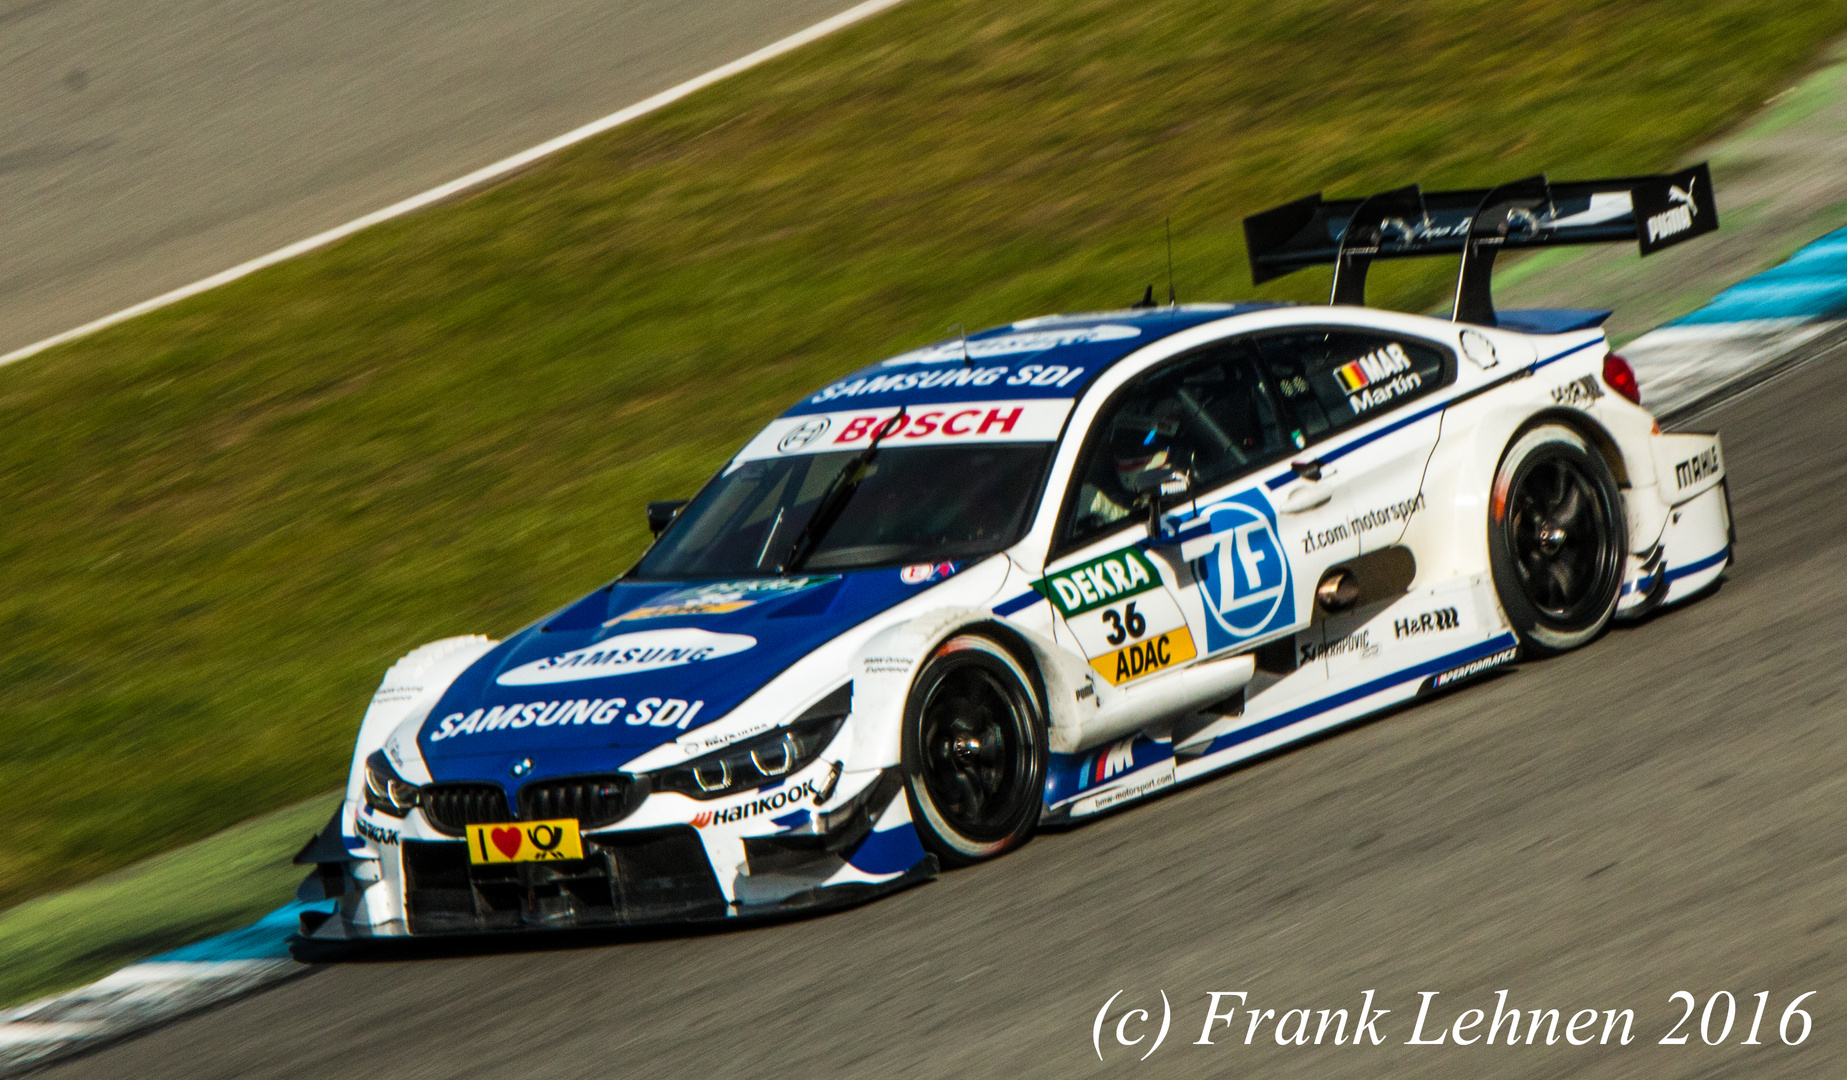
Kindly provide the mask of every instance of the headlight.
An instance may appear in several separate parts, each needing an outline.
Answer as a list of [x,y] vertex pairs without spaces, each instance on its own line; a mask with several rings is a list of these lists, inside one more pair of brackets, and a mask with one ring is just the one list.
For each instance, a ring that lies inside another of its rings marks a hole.
[[809,765],[832,740],[845,720],[845,715],[805,718],[785,727],[675,766],[649,774],[652,791],[675,791],[697,799],[712,799],[755,788],[794,773]]
[[365,763],[365,802],[371,809],[402,819],[417,805],[420,788],[405,781],[392,769],[384,752],[380,750],[369,755]]

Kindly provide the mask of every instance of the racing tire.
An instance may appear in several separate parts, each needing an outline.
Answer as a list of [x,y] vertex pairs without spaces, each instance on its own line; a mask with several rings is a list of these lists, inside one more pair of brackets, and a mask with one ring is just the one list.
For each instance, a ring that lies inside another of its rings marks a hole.
[[1035,681],[1010,651],[988,636],[962,632],[941,644],[923,667],[911,691],[904,716],[902,759],[911,814],[921,841],[946,867],[965,866],[994,857],[1025,843],[1036,829],[1042,805],[1049,749],[1047,726]]
[[1619,488],[1605,459],[1576,432],[1559,424],[1545,424],[1521,433],[1505,451],[1494,479],[1489,507],[1488,536],[1491,568],[1497,596],[1527,655],[1558,654],[1590,641],[1610,623],[1619,599],[1628,549],[1626,520]]

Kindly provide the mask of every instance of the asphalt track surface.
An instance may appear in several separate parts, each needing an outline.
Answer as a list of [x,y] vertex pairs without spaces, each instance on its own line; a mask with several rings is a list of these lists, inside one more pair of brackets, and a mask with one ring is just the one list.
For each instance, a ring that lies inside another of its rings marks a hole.
[[[1528,665],[1077,829],[1043,836],[1010,856],[841,914],[716,934],[615,936],[394,952],[321,966],[306,977],[50,1069],[49,1077],[453,1077],[1088,1076],[1092,1075],[1369,1077],[1810,1077],[1847,1075],[1847,698],[1839,643],[1847,639],[1847,402],[1838,391],[1844,348],[1699,418],[1725,434],[1741,558],[1718,592],[1559,658]],[[1504,988],[1511,1008],[1635,1009],[1632,1045],[1408,1046],[1419,991],[1440,991],[1433,1018],[1492,1004]],[[1276,1046],[1271,1023],[1247,1047],[1243,1014],[1209,1046],[1197,1046],[1208,991],[1246,991],[1258,1007],[1357,1010],[1364,990],[1376,989],[1384,1046]],[[1723,1047],[1702,1046],[1695,1015],[1688,1045],[1659,1046],[1683,1011],[1671,994],[1736,994],[1742,1015]],[[1776,1023],[1794,995],[1808,990],[1815,1031],[1796,1049],[1779,1043]],[[1117,1017],[1132,1006],[1154,1014],[1135,1052],[1112,1045]],[[1173,1031],[1148,1061],[1135,1063],[1160,1018],[1160,990],[1174,1003]],[[1115,991],[1124,991],[1103,1028],[1103,1064],[1091,1047],[1094,1014]],[[1759,991],[1772,993],[1757,1046],[1742,1046]]]
[[0,334],[1,354],[231,267],[461,176],[684,81],[846,9],[849,0],[316,0],[0,0]]

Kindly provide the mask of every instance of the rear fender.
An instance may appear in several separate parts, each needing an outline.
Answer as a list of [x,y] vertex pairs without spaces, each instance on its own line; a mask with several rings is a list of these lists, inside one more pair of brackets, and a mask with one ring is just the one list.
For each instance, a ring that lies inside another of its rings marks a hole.
[[[1525,403],[1482,407],[1469,403],[1445,418],[1445,437],[1426,483],[1426,491],[1436,495],[1428,503],[1455,507],[1454,515],[1444,528],[1443,542],[1448,548],[1444,564],[1463,574],[1482,571],[1488,566],[1486,522],[1490,519],[1493,481],[1506,448],[1523,429],[1551,422],[1578,432],[1605,460],[1621,486],[1631,552],[1644,554],[1656,544],[1666,520],[1666,508],[1655,495],[1656,464],[1645,429],[1616,435],[1582,410],[1534,409]],[[1418,551],[1420,566],[1430,561],[1426,552]],[[1449,431],[1458,432],[1453,444]]]
[[1442,575],[1464,577],[1488,570],[1486,523],[1493,480],[1502,454],[1516,432],[1534,417],[1531,405],[1493,405],[1479,399],[1446,411],[1442,435],[1423,484],[1429,514],[1413,518],[1402,542],[1411,548],[1417,560],[1419,584],[1423,584],[1433,570]]

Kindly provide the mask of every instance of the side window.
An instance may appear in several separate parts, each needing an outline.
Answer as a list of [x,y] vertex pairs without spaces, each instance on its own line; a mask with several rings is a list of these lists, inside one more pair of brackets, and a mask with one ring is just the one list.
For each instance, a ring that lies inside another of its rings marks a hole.
[[1294,420],[1292,440],[1299,446],[1365,421],[1409,399],[1435,389],[1443,383],[1448,355],[1441,349],[1415,339],[1361,331],[1319,330],[1266,335],[1253,341]]
[[1186,475],[1194,492],[1212,488],[1291,452],[1293,448],[1260,364],[1243,342],[1215,346],[1140,377],[1111,400],[1089,434],[1059,534],[1059,548],[1077,545],[1109,532],[1146,507],[1151,494],[1133,490],[1133,479],[1151,469],[1169,469]]

